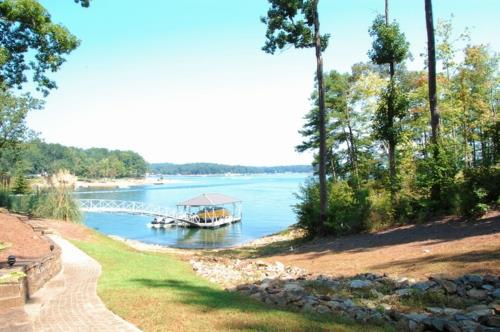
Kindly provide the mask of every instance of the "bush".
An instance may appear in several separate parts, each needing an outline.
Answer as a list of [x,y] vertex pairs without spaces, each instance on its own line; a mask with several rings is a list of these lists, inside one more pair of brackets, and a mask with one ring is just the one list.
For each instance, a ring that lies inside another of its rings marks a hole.
[[300,192],[295,197],[300,201],[294,207],[294,211],[296,212],[298,220],[298,226],[304,229],[309,236],[315,235],[318,229],[320,214],[320,201],[319,184],[315,181],[310,179],[300,188]]
[[21,173],[16,176],[14,183],[14,185],[12,188],[12,192],[15,194],[26,194],[30,191],[29,182],[25,175]]
[[34,209],[34,215],[41,217],[76,222],[81,222],[82,218],[79,205],[68,189],[63,187],[61,188],[54,188],[50,190],[45,194],[40,197]]
[[369,200],[371,203],[371,208],[369,214],[369,225],[368,227],[372,230],[379,230],[387,227],[393,224],[394,220],[395,210],[392,204],[390,192],[387,190],[382,189],[376,190],[370,190]]
[[40,194],[34,194],[30,195],[11,195],[11,200],[10,209],[15,212],[18,213],[30,215],[34,215],[34,211],[38,205],[40,200]]
[[81,222],[82,218],[79,205],[68,189],[64,188],[52,188],[47,191],[29,195],[20,195],[10,196],[11,203],[9,207],[12,211],[38,217],[77,222]]
[[498,203],[500,194],[500,167],[496,166],[490,167],[481,167],[466,169],[462,174],[458,175],[457,184],[458,200],[454,203],[458,205],[455,207],[456,211],[465,216],[475,216],[483,214],[489,210],[493,205]]
[[10,209],[12,205],[12,200],[11,193],[5,190],[0,190],[0,207]]
[[329,189],[327,218],[326,225],[329,233],[337,235],[341,234],[356,233],[367,229],[368,225],[367,222],[370,210],[370,203],[368,199],[368,190],[364,189],[354,190],[349,186],[347,182],[339,181],[332,184]]
[[[336,235],[352,233],[361,231],[367,228],[367,221],[370,209],[370,204],[368,198],[368,191],[364,189],[355,191],[349,186],[347,182],[340,181],[329,185],[328,207],[325,226],[327,230],[328,234]],[[297,196],[299,203],[294,206],[295,211],[298,217],[298,225],[306,231],[311,236],[316,235],[318,228],[320,212],[319,205],[319,184],[313,180],[309,180],[301,189],[300,193]]]

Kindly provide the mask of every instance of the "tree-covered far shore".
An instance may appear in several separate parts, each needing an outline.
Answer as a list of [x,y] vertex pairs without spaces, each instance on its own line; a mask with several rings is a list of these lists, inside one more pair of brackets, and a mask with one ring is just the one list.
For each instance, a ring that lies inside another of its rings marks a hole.
[[145,176],[148,170],[148,165],[142,156],[135,152],[131,151],[111,150],[104,148],[93,148],[85,149],[73,147],[69,147],[59,144],[46,143],[37,139],[27,143],[18,158],[22,168],[25,174],[38,175],[45,175],[57,173],[59,170],[64,169],[80,178],[90,179],[109,178],[132,178]]

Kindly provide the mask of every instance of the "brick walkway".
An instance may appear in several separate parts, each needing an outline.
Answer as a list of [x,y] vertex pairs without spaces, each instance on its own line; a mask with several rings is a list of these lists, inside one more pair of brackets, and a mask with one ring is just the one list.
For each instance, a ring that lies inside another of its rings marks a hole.
[[100,264],[70,243],[58,236],[50,236],[62,249],[62,258],[63,270],[36,293],[27,305],[25,309],[33,323],[34,331],[80,331],[140,331],[136,327],[117,316],[107,309],[96,294],[97,280],[101,271]]

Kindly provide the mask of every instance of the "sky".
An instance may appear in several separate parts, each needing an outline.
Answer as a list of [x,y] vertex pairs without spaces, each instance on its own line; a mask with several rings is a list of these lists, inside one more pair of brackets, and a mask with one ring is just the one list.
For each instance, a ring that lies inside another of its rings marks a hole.
[[[313,49],[296,50],[290,49],[270,56],[262,51],[266,27],[258,19],[267,12],[267,0],[142,0],[93,0],[90,8],[84,9],[69,0],[41,0],[55,22],[63,24],[82,41],[80,47],[67,57],[67,62],[52,76],[59,86],[46,99],[45,109],[31,112],[27,122],[46,142],[86,148],[99,147],[136,151],[149,162],[210,162],[262,166],[298,164],[310,164],[312,153],[296,153],[294,147],[302,141],[298,131],[304,123],[303,118],[310,108],[309,98],[314,87],[315,57]],[[325,70],[349,71],[352,64],[368,60],[367,53],[371,46],[368,29],[376,15],[383,12],[384,0],[359,0],[353,1],[321,0],[319,10],[322,32],[331,34],[330,44],[324,55]],[[500,0],[434,0],[434,20],[452,18],[457,35],[467,27],[471,28],[472,42],[488,44],[493,51],[500,51],[500,19]],[[426,51],[424,0],[390,0],[390,18],[398,21],[410,44],[414,60],[407,65],[411,69],[424,69],[420,54]]]

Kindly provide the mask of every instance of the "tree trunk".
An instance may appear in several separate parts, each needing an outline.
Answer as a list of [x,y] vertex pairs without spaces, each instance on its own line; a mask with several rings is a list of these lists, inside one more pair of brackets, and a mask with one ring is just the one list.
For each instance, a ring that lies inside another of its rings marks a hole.
[[347,124],[349,135],[349,139],[351,147],[351,149],[352,157],[351,155],[353,170],[356,177],[358,176],[357,164],[358,158],[357,153],[357,149],[354,138],[351,122],[349,110],[347,107],[346,112],[346,116]]
[[395,203],[396,185],[396,165],[395,150],[396,146],[395,142],[391,141],[389,141],[388,148],[389,165],[390,181],[390,188],[391,200],[393,204]]
[[[427,35],[428,63],[428,91],[431,120],[431,129],[432,133],[431,137],[433,156],[435,163],[438,163],[439,153],[439,137],[440,115],[437,109],[436,76],[436,65],[435,42],[432,7],[432,0],[425,0],[425,11]],[[441,187],[438,182],[435,181],[431,189],[431,200],[436,201],[440,201]],[[438,174],[434,174],[434,177],[437,178]]]
[[431,139],[433,144],[437,144],[439,137],[440,115],[437,109],[436,79],[436,66],[435,43],[433,19],[432,6],[432,0],[425,0],[425,9],[427,33],[428,59],[428,88],[429,102],[431,117],[431,123],[432,135]]
[[[396,185],[396,164],[395,155],[396,143],[391,138],[388,142],[389,156],[389,165],[390,187],[391,200],[393,204],[395,203]],[[395,82],[394,83],[395,70],[395,66],[394,62],[389,62],[390,76],[390,89],[393,89],[390,92],[390,97],[387,104],[388,110],[388,117],[389,127],[393,128],[394,122],[394,105],[393,100],[394,98],[393,93]],[[385,17],[386,25],[389,25],[389,4],[388,0],[385,0]]]
[[325,111],[324,90],[323,73],[323,63],[321,45],[320,26],[318,10],[318,4],[319,0],[313,2],[314,8],[314,22],[315,44],[315,48],[317,64],[317,78],[319,110],[319,156],[319,174],[320,196],[320,218],[317,230],[319,235],[323,235],[326,233],[325,226],[327,206],[327,193],[326,170],[326,131],[325,120],[326,116]]

